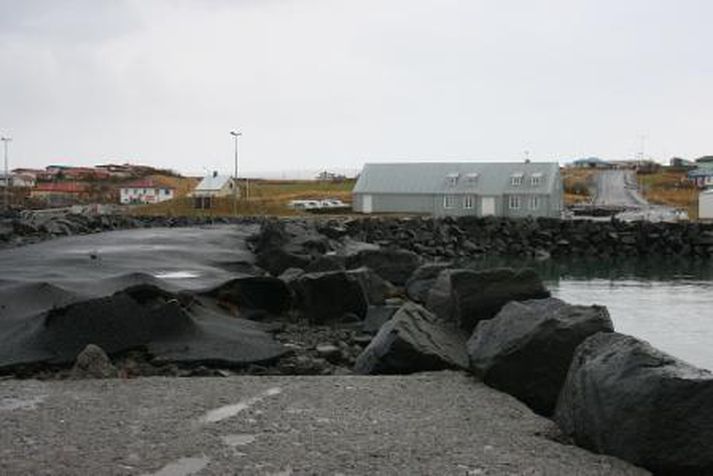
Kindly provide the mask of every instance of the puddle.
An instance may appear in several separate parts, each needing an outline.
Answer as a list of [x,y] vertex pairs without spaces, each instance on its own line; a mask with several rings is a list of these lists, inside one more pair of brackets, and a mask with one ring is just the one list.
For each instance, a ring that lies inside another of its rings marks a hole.
[[249,434],[233,434],[231,435],[226,435],[221,437],[221,439],[225,445],[232,447],[243,446],[252,443],[256,440],[256,436]]
[[206,467],[210,461],[208,457],[202,456],[203,457],[181,458],[178,460],[168,464],[156,473],[151,473],[151,476],[188,476],[196,473]]
[[166,272],[158,273],[154,275],[156,278],[165,279],[188,279],[201,277],[198,273],[189,271],[174,271],[172,272]]
[[41,395],[29,399],[9,398],[4,398],[0,399],[0,411],[27,410],[34,409],[42,402],[46,399],[46,395]]
[[281,389],[277,387],[269,389],[254,397],[243,400],[235,404],[227,405],[207,412],[204,416],[200,418],[200,422],[205,423],[214,423],[232,417],[258,403],[267,397],[276,395],[281,393]]

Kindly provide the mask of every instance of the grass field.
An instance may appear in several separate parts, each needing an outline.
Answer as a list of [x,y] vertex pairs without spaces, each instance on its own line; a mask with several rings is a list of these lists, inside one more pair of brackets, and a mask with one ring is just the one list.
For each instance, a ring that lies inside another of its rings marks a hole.
[[593,169],[571,168],[567,168],[562,171],[562,176],[564,192],[564,199],[565,205],[573,205],[579,203],[591,201],[591,193],[595,171]]
[[308,213],[293,210],[287,206],[290,200],[337,198],[347,203],[351,203],[351,191],[354,185],[355,180],[347,180],[339,182],[256,180],[246,182],[241,181],[243,192],[235,207],[233,197],[226,197],[215,200],[210,210],[195,209],[193,199],[184,195],[172,200],[157,204],[135,207],[130,211],[133,215],[200,216],[231,216],[235,214],[245,216],[261,215],[282,216],[291,216]]
[[651,203],[665,205],[686,210],[690,218],[696,218],[698,215],[698,189],[686,180],[686,172],[667,169],[661,171],[653,174],[642,174],[638,175],[639,186],[642,191],[645,198]]

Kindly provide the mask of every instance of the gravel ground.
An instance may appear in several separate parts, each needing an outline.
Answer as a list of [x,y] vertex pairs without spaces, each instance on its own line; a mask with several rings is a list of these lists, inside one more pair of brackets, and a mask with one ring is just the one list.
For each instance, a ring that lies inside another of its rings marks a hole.
[[403,376],[375,377],[353,376],[189,378],[159,378],[68,381],[0,380],[0,474],[150,474],[169,475],[208,474],[330,474],[405,474],[472,475],[508,474],[577,475],[648,474],[642,470],[613,458],[598,455],[552,440],[557,431],[550,421],[535,415],[519,402],[455,371]]

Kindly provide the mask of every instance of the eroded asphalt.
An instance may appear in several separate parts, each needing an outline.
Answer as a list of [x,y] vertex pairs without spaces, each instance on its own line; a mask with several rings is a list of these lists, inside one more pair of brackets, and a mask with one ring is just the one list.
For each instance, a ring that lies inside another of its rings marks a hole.
[[532,413],[523,404],[459,372],[441,372],[404,376],[373,377],[357,376],[304,377],[158,378],[39,382],[15,380],[0,381],[0,473],[4,475],[25,474],[108,474],[147,475],[232,474],[283,475],[300,474],[414,474],[463,475],[517,474],[568,475],[628,475],[649,474],[622,461],[552,441],[551,436],[557,433],[553,423]]

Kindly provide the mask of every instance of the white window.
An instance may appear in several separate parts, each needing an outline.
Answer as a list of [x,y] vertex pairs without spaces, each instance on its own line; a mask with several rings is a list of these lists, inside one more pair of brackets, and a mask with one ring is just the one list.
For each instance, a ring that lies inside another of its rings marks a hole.
[[529,208],[532,210],[538,210],[540,206],[540,197],[538,196],[531,196],[529,200]]
[[451,173],[447,175],[447,182],[450,187],[455,187],[457,184],[459,176],[459,173]]
[[511,185],[514,186],[520,186],[522,183],[523,178],[523,174],[521,173],[517,173],[512,175],[511,176]]
[[478,173],[468,173],[466,176],[466,180],[469,185],[475,185],[478,183],[478,179],[479,175]]
[[445,209],[450,209],[455,207],[456,203],[456,196],[454,195],[445,195],[443,205]]
[[520,209],[521,205],[521,198],[518,196],[512,195],[510,196],[509,197],[509,208],[512,210],[516,210]]
[[466,209],[470,209],[474,208],[474,196],[470,195],[465,195],[463,198],[463,208]]
[[542,178],[543,178],[541,173],[536,173],[531,175],[531,186],[539,186],[542,182]]

